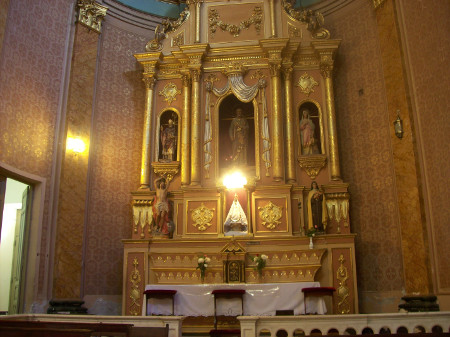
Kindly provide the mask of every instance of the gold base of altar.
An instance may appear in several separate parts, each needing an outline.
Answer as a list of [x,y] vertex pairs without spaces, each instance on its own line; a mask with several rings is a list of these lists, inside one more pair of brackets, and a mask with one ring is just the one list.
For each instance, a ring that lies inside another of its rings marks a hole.
[[[198,257],[206,254],[211,260],[206,270],[204,283],[226,283],[229,278],[227,266],[229,261],[243,261],[243,278],[239,282],[252,283],[277,283],[308,282],[315,281],[324,286],[332,286],[336,288],[334,313],[358,313],[354,248],[354,234],[347,235],[321,235],[314,238],[314,249],[309,249],[309,237],[256,238],[252,237],[232,238],[228,237],[205,240],[166,239],[124,240],[124,282],[123,315],[142,315],[142,295],[146,284],[166,284],[169,290],[171,285],[202,283],[200,270],[196,269]],[[266,265],[260,274],[256,269],[252,258],[258,254],[267,254]]]

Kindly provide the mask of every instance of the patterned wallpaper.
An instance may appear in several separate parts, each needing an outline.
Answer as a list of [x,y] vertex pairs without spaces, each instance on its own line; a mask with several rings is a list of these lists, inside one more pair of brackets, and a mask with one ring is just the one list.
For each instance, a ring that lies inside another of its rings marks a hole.
[[[401,4],[403,10],[406,32],[406,41],[411,70],[413,75],[413,89],[415,94],[413,98],[417,113],[416,129],[420,132],[422,147],[428,186],[428,194],[431,217],[431,222],[435,252],[435,263],[438,280],[441,289],[450,290],[450,279],[447,275],[450,271],[450,256],[448,252],[448,242],[450,242],[450,210],[447,205],[450,198],[450,191],[448,187],[450,180],[450,98],[447,91],[450,86],[450,76],[435,76],[448,69],[448,56],[450,52],[450,23],[448,19],[450,12],[450,1],[433,0],[415,3],[403,0]],[[418,21],[421,27],[428,27],[425,31],[418,28]]]
[[369,1],[359,1],[358,6],[338,16],[328,18],[326,23],[334,38],[343,39],[336,60],[335,94],[337,121],[342,179],[350,184],[351,202],[350,214],[353,233],[357,233],[356,242],[356,251],[358,286],[360,291],[382,291],[401,290],[403,283],[402,255],[399,228],[397,196],[394,186],[395,178],[393,164],[388,115],[378,38],[377,25],[375,14]]
[[[73,4],[72,0],[57,1],[47,0],[13,0],[10,4],[0,63],[0,161],[26,172],[43,177],[48,181],[45,202],[41,248],[41,266],[45,266],[45,261],[49,215],[49,197],[51,188],[52,162],[55,148],[54,135],[58,111],[58,104],[62,80],[65,45],[70,8]],[[38,293],[42,292],[45,269],[40,268]]]
[[102,28],[96,99],[93,126],[92,147],[90,169],[89,198],[86,246],[85,294],[90,295],[100,294],[107,295],[122,294],[122,276],[123,250],[122,239],[131,238],[131,192],[136,190],[139,186],[145,94],[145,89],[142,79],[142,71],[132,54],[144,51],[147,39],[115,27],[106,23]]

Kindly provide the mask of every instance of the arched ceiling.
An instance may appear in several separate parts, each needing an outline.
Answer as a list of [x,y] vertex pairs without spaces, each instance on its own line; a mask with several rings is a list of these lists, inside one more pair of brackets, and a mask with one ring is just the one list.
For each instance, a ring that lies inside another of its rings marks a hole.
[[[126,6],[135,10],[149,14],[155,15],[160,17],[164,17],[177,18],[180,12],[184,9],[185,5],[185,0],[164,0],[166,1],[158,0],[115,0],[118,2]],[[296,0],[296,7],[308,7],[314,4],[324,1],[325,0]]]

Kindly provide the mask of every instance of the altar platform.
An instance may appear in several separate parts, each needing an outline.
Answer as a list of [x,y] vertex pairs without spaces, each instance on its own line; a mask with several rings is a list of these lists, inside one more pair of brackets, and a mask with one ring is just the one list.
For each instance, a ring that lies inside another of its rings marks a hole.
[[[302,288],[320,287],[320,282],[298,282],[296,283],[280,283],[246,284],[241,283],[233,284],[206,284],[184,285],[147,285],[144,290],[176,290],[177,292],[174,298],[174,314],[182,316],[214,316],[214,300],[213,291],[220,289],[230,290],[237,289],[245,290],[243,297],[243,307],[245,316],[275,316],[277,312],[284,311],[291,311],[295,315],[300,315],[305,313],[305,308],[304,297]],[[172,312],[172,303],[171,299],[151,298],[148,302],[143,304],[143,308],[142,315],[148,312],[158,315],[170,315]],[[217,299],[217,315],[230,316],[235,316],[242,315],[242,308],[240,298],[234,298],[230,299]],[[310,313],[325,314],[327,309],[323,298],[317,297],[307,299],[306,310]]]

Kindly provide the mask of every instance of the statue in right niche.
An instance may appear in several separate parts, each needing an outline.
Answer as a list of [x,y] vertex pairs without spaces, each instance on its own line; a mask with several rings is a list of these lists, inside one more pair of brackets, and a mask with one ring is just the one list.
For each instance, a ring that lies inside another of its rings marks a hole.
[[305,108],[302,111],[302,118],[300,121],[300,135],[301,141],[302,155],[309,155],[316,154],[320,153],[317,143],[315,132],[315,125],[311,118],[311,114],[309,109]]

